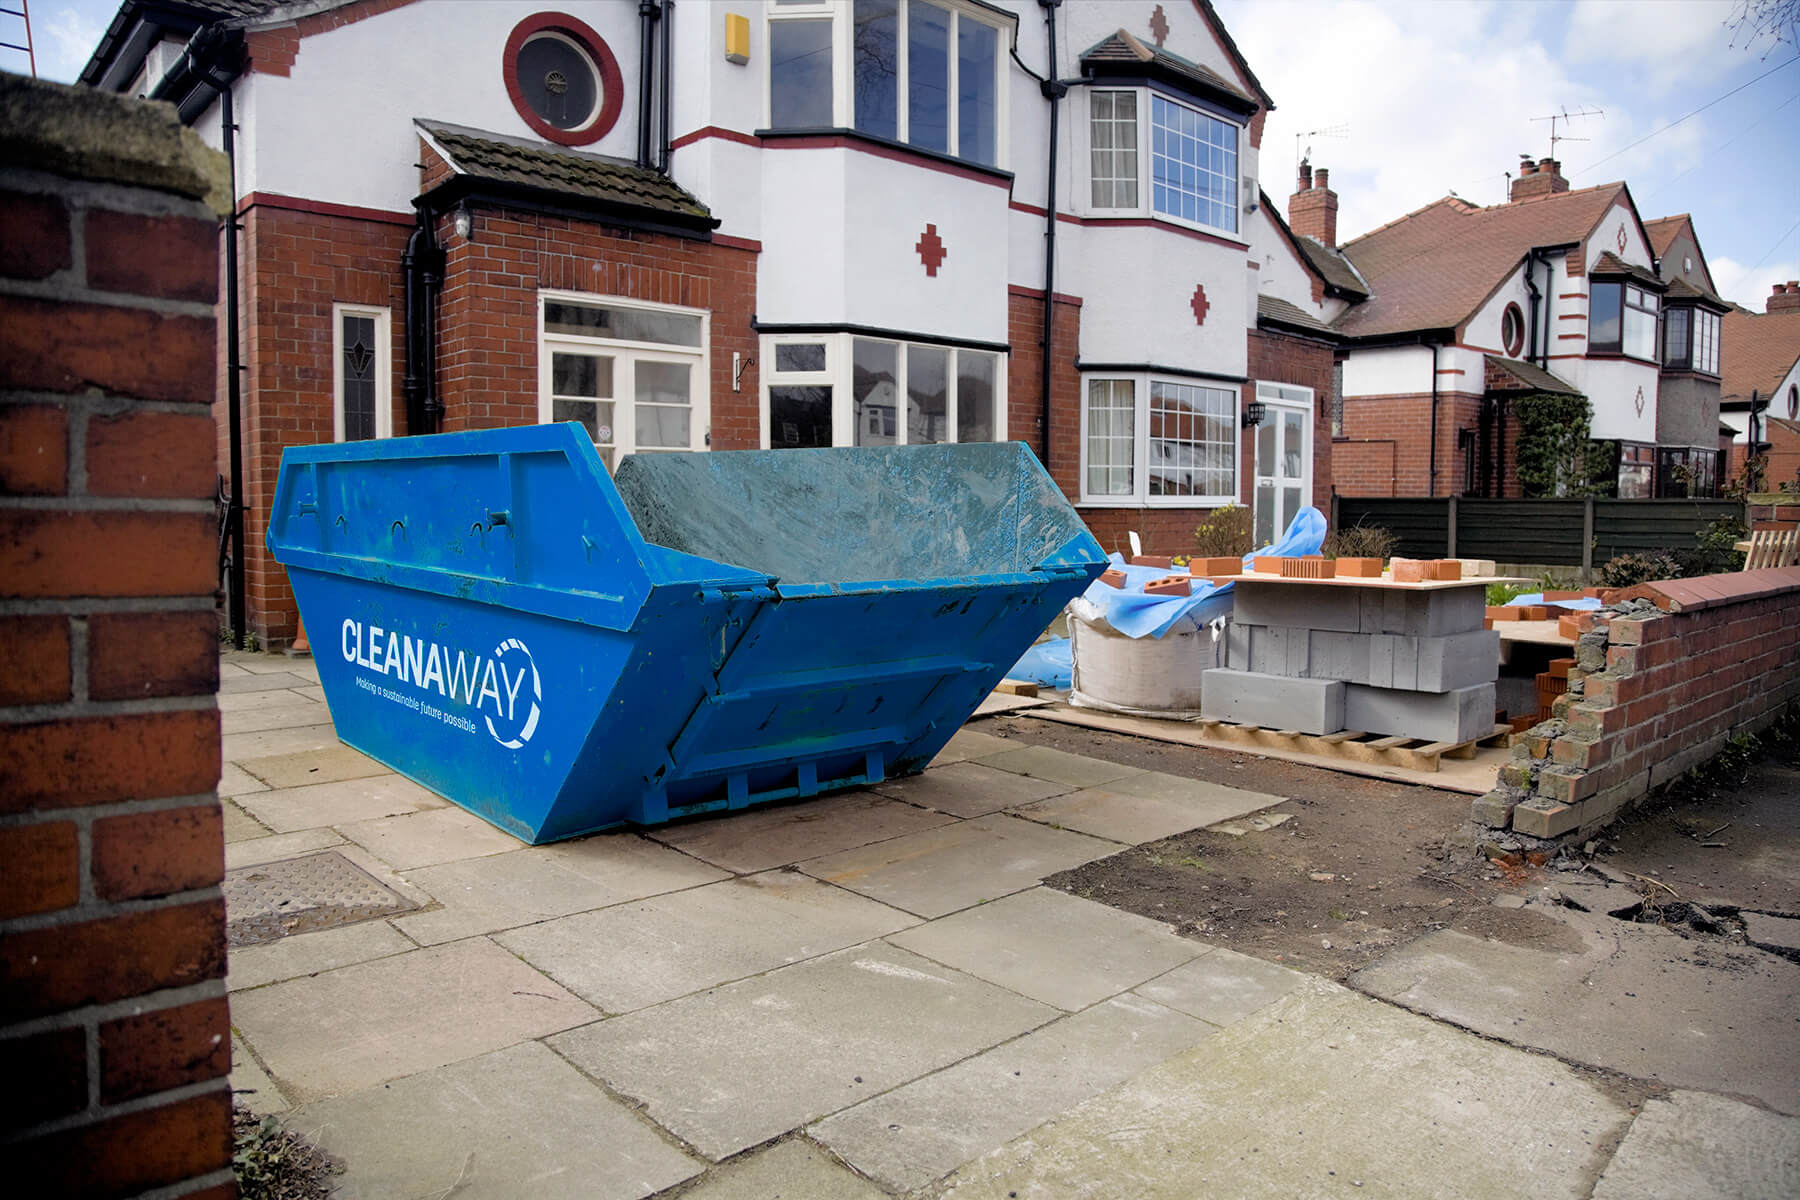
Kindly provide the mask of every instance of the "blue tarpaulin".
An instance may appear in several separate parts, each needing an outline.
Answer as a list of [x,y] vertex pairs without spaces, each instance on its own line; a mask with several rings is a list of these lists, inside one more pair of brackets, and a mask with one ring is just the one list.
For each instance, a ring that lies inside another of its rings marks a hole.
[[1599,599],[1588,597],[1558,600],[1545,600],[1543,594],[1539,592],[1518,595],[1507,601],[1507,605],[1522,607],[1537,606],[1558,607],[1571,611],[1594,611],[1603,606]]
[[[1125,573],[1126,585],[1118,589],[1095,579],[1081,597],[1098,609],[1115,631],[1132,638],[1162,637],[1185,618],[1199,625],[1229,614],[1232,607],[1231,584],[1217,586],[1196,578],[1189,596],[1145,595],[1142,589],[1146,583],[1172,574],[1168,569],[1128,565],[1121,554],[1110,555],[1111,567]],[[1315,507],[1302,508],[1279,541],[1243,557],[1246,568],[1256,554],[1294,557],[1319,554],[1326,534],[1327,520]]]
[[1032,646],[1007,674],[1008,678],[1033,681],[1041,686],[1066,690],[1072,686],[1073,676],[1071,643],[1068,637],[1046,639]]

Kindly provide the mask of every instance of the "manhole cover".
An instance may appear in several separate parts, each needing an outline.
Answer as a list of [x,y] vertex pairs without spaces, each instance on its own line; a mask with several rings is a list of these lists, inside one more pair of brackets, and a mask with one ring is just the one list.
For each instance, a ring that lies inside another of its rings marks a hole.
[[386,887],[338,852],[330,851],[228,871],[221,886],[227,906],[229,947],[242,947],[273,941],[291,934],[330,928],[408,911],[418,906]]

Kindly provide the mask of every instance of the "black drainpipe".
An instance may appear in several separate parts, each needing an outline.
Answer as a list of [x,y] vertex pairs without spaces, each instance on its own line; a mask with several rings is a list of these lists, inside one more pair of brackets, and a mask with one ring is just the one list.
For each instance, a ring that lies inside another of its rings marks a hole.
[[1435,498],[1437,473],[1436,452],[1438,440],[1438,421],[1439,399],[1438,376],[1439,345],[1435,341],[1431,344],[1432,360],[1432,370],[1430,408],[1430,423],[1429,496]]
[[660,172],[668,174],[671,155],[670,134],[672,70],[671,64],[672,24],[674,9],[674,0],[662,0],[661,26],[660,109],[660,145],[657,167]]
[[1044,302],[1041,370],[1043,467],[1049,471],[1051,462],[1052,380],[1054,333],[1054,304],[1057,190],[1058,137],[1060,100],[1067,92],[1069,87],[1058,78],[1055,12],[1063,0],[1038,0],[1039,6],[1044,10],[1048,37],[1048,76],[1040,82],[1040,92],[1050,103],[1045,243]]
[[417,203],[419,220],[402,255],[405,318],[403,391],[409,435],[436,433],[443,406],[437,395],[435,365],[437,300],[444,274],[444,253],[436,242],[432,226],[437,214],[423,198]]
[[640,77],[638,115],[638,143],[636,163],[640,167],[652,167],[652,107],[655,41],[654,24],[659,14],[658,0],[639,0],[640,32]]
[[1535,270],[1538,263],[1538,252],[1535,248],[1527,253],[1525,280],[1530,296],[1530,318],[1529,337],[1526,355],[1526,362],[1536,362],[1539,354],[1539,311],[1542,295],[1535,281]]

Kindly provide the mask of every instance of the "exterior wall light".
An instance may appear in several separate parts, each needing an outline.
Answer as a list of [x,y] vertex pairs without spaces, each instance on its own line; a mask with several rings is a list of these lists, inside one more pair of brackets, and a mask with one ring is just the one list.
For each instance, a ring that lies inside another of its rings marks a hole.
[[458,206],[453,215],[453,230],[458,238],[465,241],[472,241],[473,225],[472,216],[466,207]]
[[1242,424],[1244,428],[1252,428],[1260,426],[1264,421],[1266,414],[1265,405],[1259,401],[1251,401],[1245,408],[1242,417]]

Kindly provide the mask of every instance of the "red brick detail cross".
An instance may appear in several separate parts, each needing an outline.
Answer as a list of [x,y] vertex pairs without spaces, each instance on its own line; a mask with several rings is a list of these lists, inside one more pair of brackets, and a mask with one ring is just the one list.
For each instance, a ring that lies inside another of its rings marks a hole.
[[1191,298],[1190,305],[1195,315],[1197,325],[1203,325],[1210,307],[1203,285],[1197,285]]
[[1646,397],[1643,387],[1639,385],[1634,400],[1636,413],[1641,416],[1644,410],[1646,402]]
[[1162,5],[1158,3],[1148,24],[1157,47],[1162,47],[1169,32],[1169,25],[1165,14]]
[[914,247],[926,269],[928,276],[935,277],[941,264],[947,256],[947,249],[938,234],[935,224],[928,224],[918,243]]

